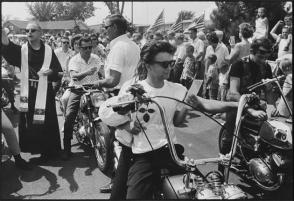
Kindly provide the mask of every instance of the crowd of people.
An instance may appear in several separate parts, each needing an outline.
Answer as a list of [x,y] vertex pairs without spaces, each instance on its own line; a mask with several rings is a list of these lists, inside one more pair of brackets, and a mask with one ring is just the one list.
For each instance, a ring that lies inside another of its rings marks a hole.
[[[71,160],[71,144],[74,122],[78,112],[80,99],[82,94],[68,89],[63,94],[61,100],[65,113],[63,146],[61,151],[60,138],[55,101],[55,96],[62,82],[68,82],[69,86],[88,84],[93,84],[98,88],[118,91],[118,97],[129,96],[128,90],[134,83],[142,85],[148,95],[163,95],[187,102],[202,111],[211,112],[217,119],[221,113],[228,112],[226,116],[226,123],[229,130],[222,153],[227,153],[232,139],[233,123],[236,116],[237,103],[241,95],[248,92],[245,87],[267,78],[272,78],[274,70],[266,61],[276,48],[278,53],[277,61],[281,68],[275,72],[287,75],[288,85],[292,76],[292,16],[286,16],[283,21],[279,21],[270,32],[265,9],[259,7],[255,27],[255,31],[250,23],[240,23],[239,28],[239,42],[235,44],[232,39],[229,49],[223,42],[224,32],[217,30],[205,34],[193,27],[189,29],[189,35],[169,31],[166,35],[159,32],[148,32],[144,34],[128,32],[127,22],[122,16],[117,14],[108,16],[104,23],[104,34],[71,34],[68,30],[62,35],[52,36],[42,33],[42,29],[37,22],[29,22],[26,28],[27,41],[18,41],[8,37],[6,32],[2,28],[2,56],[8,64],[3,66],[14,66],[20,69],[19,142],[16,137],[5,137],[15,157],[16,166],[25,169],[29,169],[30,165],[20,158],[20,151],[35,154],[41,154],[40,162],[45,162],[60,156],[64,160]],[[122,149],[117,170],[112,176],[111,183],[101,188],[102,192],[111,192],[111,199],[146,199],[151,198],[154,185],[158,179],[158,170],[171,162],[163,129],[160,124],[158,108],[154,107],[155,115],[147,123],[140,117],[136,120],[129,119],[122,115],[118,116],[128,121],[116,125],[117,129],[115,135],[119,142]],[[173,128],[181,123],[185,117],[188,108],[179,105],[176,101],[166,101],[158,100],[166,111],[169,125]],[[191,94],[186,97],[187,92],[195,79],[204,80],[203,86],[199,95]],[[17,134],[11,131],[9,121],[2,110],[2,128],[7,135],[14,136]],[[254,110],[248,107],[247,112],[258,119],[263,119],[267,116],[263,109]],[[263,90],[256,91],[261,97],[273,90],[271,86],[266,86]],[[292,97],[287,87],[286,93],[288,98],[292,103]],[[282,33],[276,33],[277,28],[282,25]],[[273,115],[283,115],[277,108]],[[269,33],[275,41],[273,46],[269,38]],[[15,110],[14,101],[11,101],[11,108]],[[183,153],[181,146],[177,144],[179,152]],[[144,130],[139,124],[149,128]],[[146,141],[146,134],[151,141]],[[106,125],[109,120],[105,119]]]

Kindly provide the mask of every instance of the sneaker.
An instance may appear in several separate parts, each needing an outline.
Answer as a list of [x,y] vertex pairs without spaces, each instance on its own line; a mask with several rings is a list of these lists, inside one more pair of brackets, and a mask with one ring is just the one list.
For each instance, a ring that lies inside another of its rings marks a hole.
[[19,159],[15,160],[15,163],[16,167],[17,167],[23,170],[32,170],[32,168],[30,164],[28,162],[21,158],[22,159]]
[[104,186],[100,187],[100,193],[111,193],[111,189],[113,185],[114,184],[110,182],[110,183]]

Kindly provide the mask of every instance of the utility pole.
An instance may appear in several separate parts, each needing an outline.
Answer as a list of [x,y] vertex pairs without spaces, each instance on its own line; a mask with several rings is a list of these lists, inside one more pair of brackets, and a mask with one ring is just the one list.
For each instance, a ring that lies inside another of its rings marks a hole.
[[133,0],[131,3],[131,21],[133,25]]

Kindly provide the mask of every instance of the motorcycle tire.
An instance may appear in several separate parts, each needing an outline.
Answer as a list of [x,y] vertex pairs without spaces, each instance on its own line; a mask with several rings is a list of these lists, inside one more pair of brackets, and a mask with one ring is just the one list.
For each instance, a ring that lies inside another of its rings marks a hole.
[[112,131],[107,125],[102,122],[96,122],[94,128],[94,135],[96,139],[96,143],[94,146],[95,157],[96,157],[98,168],[104,173],[106,173],[112,163],[112,151],[111,153],[112,147],[112,143],[111,145],[112,140],[111,139]]
[[[228,150],[223,150],[225,149],[224,146],[224,140],[226,133],[226,129],[223,127],[222,127],[219,133],[218,138],[218,142],[219,152],[223,154],[225,153],[222,153],[227,151]],[[229,148],[226,149],[229,149],[228,152],[228,154],[230,150]]]

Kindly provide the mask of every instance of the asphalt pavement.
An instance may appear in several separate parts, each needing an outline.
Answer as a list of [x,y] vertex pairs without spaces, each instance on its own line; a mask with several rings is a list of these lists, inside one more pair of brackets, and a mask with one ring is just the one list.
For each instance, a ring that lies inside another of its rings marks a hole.
[[[0,199],[108,199],[110,194],[103,194],[99,192],[99,187],[108,183],[110,180],[108,176],[98,170],[94,154],[89,150],[78,144],[75,137],[72,142],[72,147],[73,157],[68,161],[64,161],[58,158],[49,161],[45,163],[33,166],[33,170],[29,171],[25,171],[15,168],[13,158],[2,165],[1,170]],[[198,112],[189,112],[187,119],[180,127],[176,129],[179,143],[183,144],[185,148],[185,155],[195,159],[214,157],[218,157],[218,148],[217,144],[218,138],[218,133],[221,127],[209,118]],[[291,200],[293,196],[292,186],[277,193],[262,198],[260,192],[256,187],[252,187],[239,177],[231,172],[229,182],[231,183],[238,184],[248,195],[250,199]],[[216,165],[213,164],[209,165],[199,166],[200,171],[204,174],[217,169]],[[13,122],[17,133],[17,122],[18,116],[13,114],[8,108],[6,112]],[[30,162],[40,155],[32,155],[28,153],[22,153],[23,158]],[[61,130],[64,121],[62,115],[58,116],[60,129]],[[61,131],[61,139],[63,139],[63,135]]]

